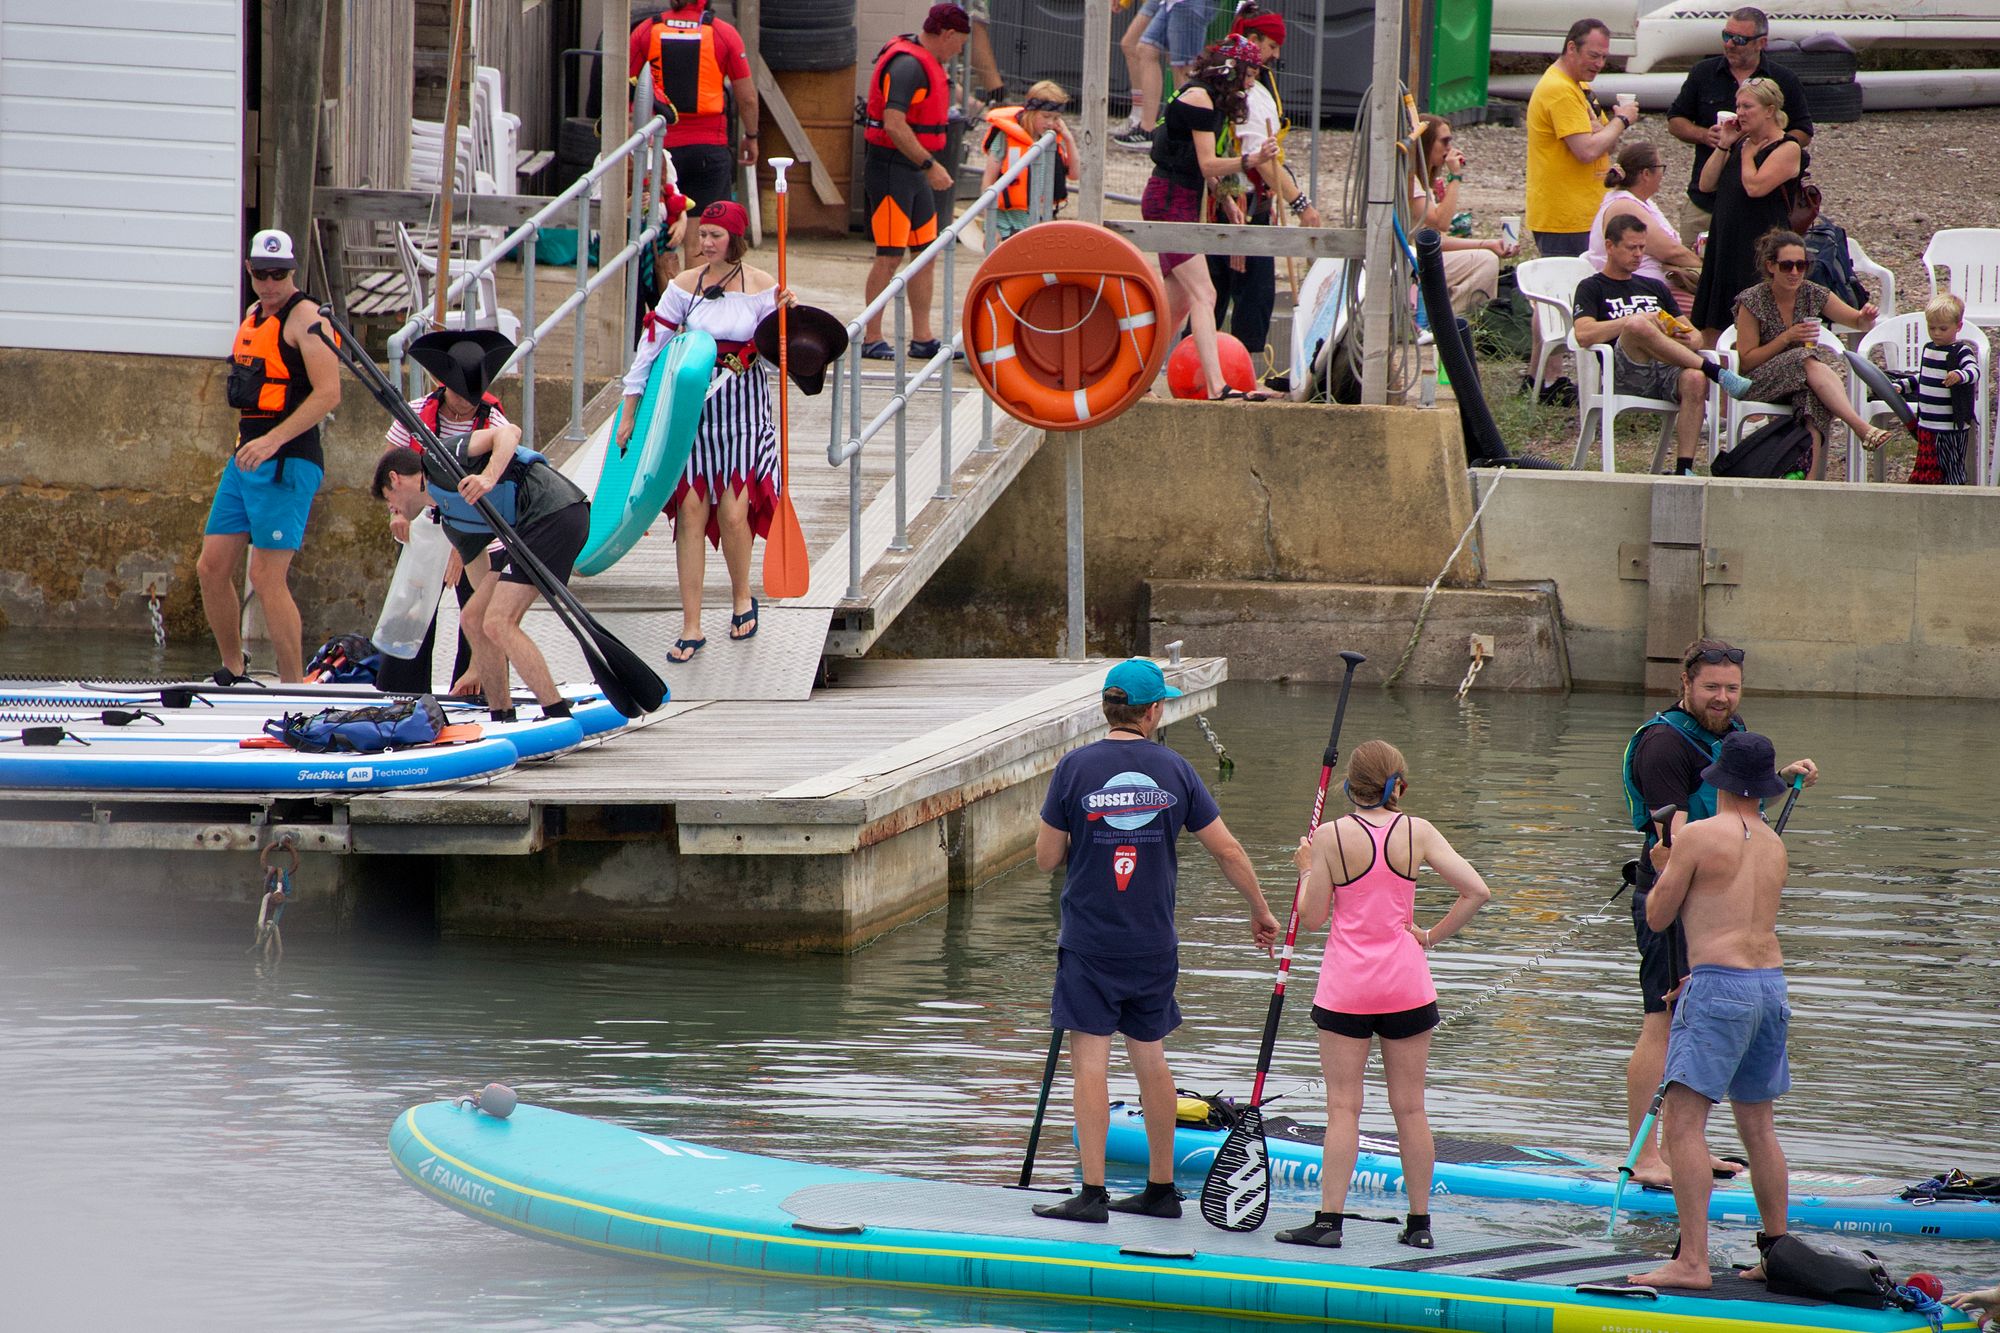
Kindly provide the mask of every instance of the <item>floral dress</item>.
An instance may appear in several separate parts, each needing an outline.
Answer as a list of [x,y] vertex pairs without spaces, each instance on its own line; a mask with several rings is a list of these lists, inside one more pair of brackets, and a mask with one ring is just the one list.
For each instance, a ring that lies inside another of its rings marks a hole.
[[[1815,433],[1825,443],[1834,420],[1831,411],[1806,384],[1807,357],[1815,358],[1837,372],[1845,371],[1840,357],[1822,345],[1794,346],[1774,355],[1749,373],[1752,399],[1765,402],[1791,403],[1795,412],[1804,414]],[[1802,283],[1795,301],[1794,319],[1787,323],[1780,315],[1768,280],[1745,290],[1737,297],[1736,308],[1750,312],[1758,324],[1760,345],[1781,336],[1792,323],[1821,319],[1831,293],[1824,287],[1809,281]]]

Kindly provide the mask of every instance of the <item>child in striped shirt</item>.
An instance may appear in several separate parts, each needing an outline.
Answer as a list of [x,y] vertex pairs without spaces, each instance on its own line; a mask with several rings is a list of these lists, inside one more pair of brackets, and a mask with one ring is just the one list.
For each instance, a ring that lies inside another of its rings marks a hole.
[[1974,405],[1980,382],[1973,345],[1960,339],[1964,308],[1961,298],[1946,292],[1933,298],[1924,309],[1929,338],[1922,350],[1910,402],[1918,417],[1913,431],[1918,443],[1916,462],[1909,479],[1912,484],[1966,485],[1965,454],[1975,423]]

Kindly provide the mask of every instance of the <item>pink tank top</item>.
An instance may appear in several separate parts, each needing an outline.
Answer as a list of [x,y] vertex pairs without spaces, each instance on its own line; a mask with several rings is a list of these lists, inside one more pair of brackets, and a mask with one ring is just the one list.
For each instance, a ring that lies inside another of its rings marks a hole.
[[1374,858],[1364,874],[1334,890],[1330,931],[1313,1000],[1317,1006],[1338,1012],[1367,1015],[1395,1013],[1418,1008],[1437,999],[1424,950],[1407,928],[1413,916],[1415,881],[1393,871],[1387,856],[1389,837],[1406,818],[1401,815],[1380,829],[1355,816],[1354,821],[1369,832]]

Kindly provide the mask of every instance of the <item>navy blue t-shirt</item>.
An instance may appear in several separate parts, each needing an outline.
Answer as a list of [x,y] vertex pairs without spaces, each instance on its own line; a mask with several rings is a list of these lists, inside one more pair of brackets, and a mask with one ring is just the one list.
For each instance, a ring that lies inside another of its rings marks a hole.
[[1073,750],[1058,763],[1041,814],[1042,821],[1069,834],[1069,858],[1062,898],[1061,947],[1098,956],[1132,956],[1165,952],[1178,946],[1174,920],[1177,873],[1176,841],[1181,830],[1199,831],[1220,816],[1216,803],[1189,763],[1174,750],[1156,742],[1104,740]]

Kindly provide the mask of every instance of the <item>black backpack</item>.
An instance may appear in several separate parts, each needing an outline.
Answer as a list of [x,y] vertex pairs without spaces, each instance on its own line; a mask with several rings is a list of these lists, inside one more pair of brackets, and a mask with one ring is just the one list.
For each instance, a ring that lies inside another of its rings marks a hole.
[[1847,235],[1844,229],[1821,216],[1803,235],[1811,262],[1808,279],[1828,289],[1834,295],[1858,311],[1870,298],[1852,264]]
[[1774,479],[1806,470],[1811,461],[1811,434],[1803,419],[1797,416],[1779,417],[1744,437],[1732,448],[1718,454],[1711,463],[1711,475],[1741,479]]
[[1900,1304],[1895,1284],[1882,1264],[1872,1252],[1847,1248],[1824,1240],[1806,1241],[1788,1231],[1765,1244],[1759,1238],[1768,1291],[1773,1295],[1802,1297],[1856,1308],[1881,1309]]

